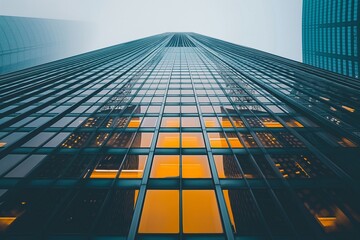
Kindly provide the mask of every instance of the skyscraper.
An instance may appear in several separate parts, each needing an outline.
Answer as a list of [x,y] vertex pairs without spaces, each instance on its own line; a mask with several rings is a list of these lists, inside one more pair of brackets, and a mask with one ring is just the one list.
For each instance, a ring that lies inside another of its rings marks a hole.
[[77,56],[1,77],[0,168],[0,234],[4,237],[20,239],[56,238],[61,239],[82,239],[86,238],[115,239],[238,239],[352,239],[359,237],[359,179],[360,131],[359,114],[360,84],[329,73],[324,75],[313,67],[252,49],[193,33],[165,33]]
[[84,23],[73,21],[34,18],[9,16],[0,16],[0,74],[4,74],[45,63],[67,57],[82,53],[91,49],[90,32],[89,26]]
[[360,25],[359,14],[360,8],[358,0],[344,0],[340,1],[328,0],[303,0],[303,62],[317,67],[355,78],[359,78],[359,68],[360,58],[359,41]]

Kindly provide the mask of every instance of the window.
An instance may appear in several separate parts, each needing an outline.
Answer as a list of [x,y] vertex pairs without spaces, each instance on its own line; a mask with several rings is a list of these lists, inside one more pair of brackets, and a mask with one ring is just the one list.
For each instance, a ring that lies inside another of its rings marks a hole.
[[182,133],[182,147],[185,148],[204,148],[205,146],[202,134],[201,132],[186,132]]
[[157,143],[157,147],[160,148],[179,148],[180,146],[180,133],[170,133],[160,132],[158,138]]
[[216,133],[208,132],[208,136],[210,141],[210,144],[212,148],[227,148],[229,147],[225,137],[223,133],[217,132]]
[[145,197],[144,205],[142,211],[138,232],[141,233],[179,233],[179,190],[147,190]]
[[180,160],[178,155],[155,155],[153,159],[151,172],[150,177],[153,178],[178,178],[179,176],[179,166]]
[[162,118],[161,127],[172,128],[179,128],[180,126],[180,118],[176,117],[164,117]]
[[183,155],[182,158],[182,177],[185,178],[211,178],[211,174],[209,166],[208,159],[206,155]]

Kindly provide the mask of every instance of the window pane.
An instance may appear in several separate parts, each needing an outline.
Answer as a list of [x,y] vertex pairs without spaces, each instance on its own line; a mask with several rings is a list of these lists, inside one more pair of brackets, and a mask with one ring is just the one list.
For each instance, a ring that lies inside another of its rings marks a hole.
[[197,117],[182,117],[181,122],[182,127],[200,127],[200,125],[199,118]]
[[164,132],[160,133],[159,134],[157,142],[157,147],[160,148],[179,148],[180,146],[180,134],[178,133],[162,133]]
[[127,127],[130,128],[135,128],[139,127],[141,122],[141,118],[139,117],[134,117],[132,118],[131,118],[130,122],[129,122]]
[[162,120],[161,127],[178,128],[180,127],[180,118],[176,117],[163,117]]
[[142,178],[144,169],[146,163],[147,157],[146,155],[128,155],[126,158],[119,176],[121,178]]
[[153,160],[151,173],[150,176],[152,178],[175,178],[179,177],[179,156],[177,155],[155,155]]
[[185,178],[211,178],[211,175],[207,156],[205,155],[183,155],[182,158],[182,177]]
[[218,175],[219,178],[242,178],[242,173],[241,175],[240,169],[237,163],[235,158],[231,155],[214,155],[214,158]]
[[132,145],[133,148],[146,148],[150,147],[153,136],[153,133],[143,132],[139,132],[137,133]]
[[184,233],[223,233],[222,226],[218,206],[214,190],[183,190],[183,229]]
[[139,228],[139,233],[179,233],[179,190],[148,190],[146,193],[144,204],[140,221]]
[[204,117],[205,125],[205,127],[210,128],[216,127],[220,127],[220,123],[219,125],[218,121],[216,117]]
[[223,133],[208,133],[209,138],[211,147],[214,148],[227,148],[229,147],[226,141],[226,139]]
[[191,132],[193,133],[182,133],[182,147],[185,148],[201,148],[205,147],[204,141],[203,138],[202,133],[195,133]]

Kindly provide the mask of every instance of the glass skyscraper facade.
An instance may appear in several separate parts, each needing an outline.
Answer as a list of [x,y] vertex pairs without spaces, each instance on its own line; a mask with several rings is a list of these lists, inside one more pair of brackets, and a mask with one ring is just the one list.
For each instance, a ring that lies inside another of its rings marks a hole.
[[252,49],[193,33],[165,33],[58,61],[0,77],[0,238],[8,239],[359,239],[360,207],[359,203],[360,85],[358,81],[349,81],[331,73],[324,74],[316,68]]
[[45,63],[82,53],[91,49],[91,41],[89,41],[91,34],[89,26],[84,23],[73,21],[35,18],[8,16],[0,16],[0,74],[4,74]]
[[359,66],[360,60],[359,41],[360,25],[359,14],[360,8],[358,0],[303,0],[303,62],[317,67],[355,78],[359,78]]

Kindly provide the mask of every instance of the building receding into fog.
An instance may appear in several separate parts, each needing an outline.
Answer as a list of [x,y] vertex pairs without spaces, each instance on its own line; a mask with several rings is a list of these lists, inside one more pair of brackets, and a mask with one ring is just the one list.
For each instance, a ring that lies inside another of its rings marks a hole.
[[360,12],[359,0],[340,0],[336,1],[330,0],[303,0],[303,62],[327,70],[355,78],[359,78],[360,51],[359,46],[360,27],[359,10]]
[[90,50],[91,40],[90,33],[90,29],[87,24],[73,21],[58,20],[7,16],[0,16],[0,74],[4,74],[67,57],[82,53]]
[[360,83],[356,79],[349,81],[346,77],[304,64],[194,33],[165,33],[91,52],[0,77],[0,239],[206,239],[359,239],[360,201],[359,193],[360,119]]

